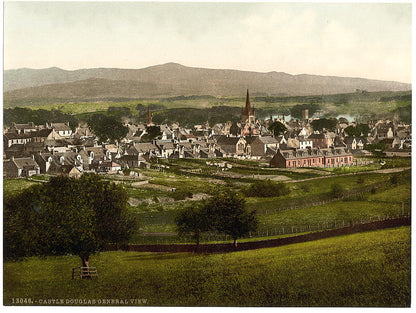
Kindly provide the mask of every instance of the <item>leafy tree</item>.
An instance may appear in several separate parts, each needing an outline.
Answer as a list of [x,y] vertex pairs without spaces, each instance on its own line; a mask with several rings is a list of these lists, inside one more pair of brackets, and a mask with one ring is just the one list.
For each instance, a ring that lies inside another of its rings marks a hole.
[[200,239],[201,234],[206,231],[210,230],[211,224],[210,218],[207,214],[206,207],[200,204],[195,204],[195,205],[187,207],[180,212],[175,219],[175,223],[177,227],[178,234],[181,236],[187,234],[191,234],[194,239],[196,243],[195,252],[197,252],[199,247]]
[[362,137],[366,137],[370,130],[369,126],[366,124],[358,124],[356,127],[352,126],[352,125],[345,128],[344,131],[348,136]]
[[149,142],[156,138],[162,134],[159,126],[146,126],[146,128],[147,134],[143,135],[141,139],[141,141],[145,142]]
[[207,200],[206,207],[207,211],[207,215],[211,217],[213,228],[232,237],[234,241],[234,249],[237,249],[237,239],[242,237],[257,229],[258,223],[257,215],[255,210],[248,210],[245,205],[245,199],[235,192],[223,190],[219,192],[211,198]]
[[113,142],[119,141],[127,135],[128,131],[128,127],[124,126],[120,121],[118,117],[113,116],[109,116],[102,114],[94,114],[89,118],[87,122],[90,129],[96,136],[98,136],[100,142],[105,142],[109,141],[115,143]]
[[274,135],[275,136],[279,136],[280,134],[284,134],[287,130],[286,126],[282,123],[278,121],[274,121],[268,128],[270,132],[271,131]]
[[89,255],[101,250],[107,242],[117,244],[127,241],[138,227],[137,219],[128,209],[127,203],[128,195],[122,186],[102,180],[98,175],[90,174],[85,174],[79,179],[69,178],[64,176],[52,178],[48,183],[31,187],[14,196],[4,199],[4,228],[5,258],[15,258],[34,255],[61,255],[69,253],[77,255],[81,258],[82,266],[89,267]]
[[336,126],[338,122],[337,119],[333,118],[325,119],[327,118],[320,118],[322,119],[313,120],[311,123],[311,125],[315,131],[322,131],[325,127],[325,129],[330,131],[334,131]]
[[291,192],[287,185],[281,182],[276,183],[268,179],[269,180],[264,180],[253,183],[243,190],[244,195],[250,197],[275,197],[288,194]]

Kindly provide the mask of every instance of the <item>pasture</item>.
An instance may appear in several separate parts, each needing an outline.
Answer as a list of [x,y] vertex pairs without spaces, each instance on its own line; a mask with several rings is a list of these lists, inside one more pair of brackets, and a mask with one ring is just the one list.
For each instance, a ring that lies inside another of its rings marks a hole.
[[145,299],[147,306],[299,306],[324,307],[328,306],[351,307],[410,307],[410,227],[399,228],[382,230],[337,237],[275,248],[220,254],[197,255],[190,253],[172,254],[124,252],[105,252],[92,256],[90,263],[98,269],[99,279],[85,280],[71,280],[71,268],[79,266],[80,260],[75,256],[45,257],[41,258],[33,257],[20,261],[4,263],[4,305],[11,305],[14,298],[30,298],[36,306],[43,299],[72,299],[88,300],[109,299]]

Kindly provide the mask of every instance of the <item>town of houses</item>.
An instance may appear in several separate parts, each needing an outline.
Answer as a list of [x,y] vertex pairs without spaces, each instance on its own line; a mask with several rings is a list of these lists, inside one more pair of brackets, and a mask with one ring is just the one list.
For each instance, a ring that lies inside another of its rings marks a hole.
[[[256,118],[254,109],[250,103],[249,93],[247,90],[246,105],[241,111],[241,122],[195,125],[191,128],[182,127],[178,124],[158,125],[162,134],[150,142],[143,142],[142,137],[147,134],[147,126],[154,126],[149,110],[145,124],[126,124],[129,133],[117,144],[98,144],[97,138],[85,124],[79,125],[73,133],[68,123],[48,123],[44,125],[24,124],[14,124],[4,129],[3,170],[4,177],[27,177],[38,174],[66,175],[77,178],[84,172],[107,173],[118,173],[126,169],[145,167],[150,168],[152,161],[159,159],[192,158],[220,158],[227,157],[268,161],[271,167],[295,168],[300,167],[335,167],[354,165],[354,157],[372,155],[365,148],[366,144],[384,143],[386,156],[411,157],[411,129],[410,125],[388,120],[368,121],[370,132],[359,137],[348,136],[343,130],[349,126],[356,126],[355,122],[337,124],[335,131],[314,131],[306,109],[303,113],[303,119],[285,122],[284,117],[271,118],[261,121]],[[285,125],[288,130],[283,134],[275,137],[268,129],[268,125],[278,120]]]

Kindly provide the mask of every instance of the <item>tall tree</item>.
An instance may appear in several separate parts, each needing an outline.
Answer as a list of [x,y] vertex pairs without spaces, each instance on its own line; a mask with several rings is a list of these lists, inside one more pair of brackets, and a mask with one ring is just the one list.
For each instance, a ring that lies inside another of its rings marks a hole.
[[348,136],[362,137],[366,138],[370,130],[369,126],[366,124],[359,124],[355,127],[351,125],[345,128],[344,131]]
[[207,208],[207,213],[211,218],[213,227],[218,231],[230,235],[234,242],[234,249],[237,249],[237,239],[242,237],[257,229],[258,223],[257,215],[255,210],[248,210],[245,205],[245,199],[235,192],[231,191],[220,191],[213,197],[208,200],[206,204]]
[[114,116],[109,116],[102,114],[95,114],[89,118],[87,122],[90,129],[96,136],[98,136],[100,142],[106,142],[108,141],[113,143],[119,141],[127,135],[128,131],[128,127],[124,126],[120,121],[118,117]]
[[4,226],[5,258],[11,258],[34,255],[60,255],[69,253],[77,255],[81,258],[82,266],[89,267],[89,256],[103,248],[105,244],[126,242],[138,227],[137,218],[128,210],[127,201],[128,195],[122,186],[102,180],[98,175],[90,174],[84,174],[79,180],[62,176],[53,178],[47,184],[31,187],[16,195],[4,200]]
[[161,130],[159,126],[146,126],[146,130],[147,134],[143,135],[141,139],[142,142],[150,142],[154,139],[161,135]]
[[175,219],[175,223],[177,226],[177,230],[179,235],[191,234],[196,243],[195,250],[197,253],[200,241],[200,237],[203,232],[210,230],[211,224],[210,218],[207,214],[206,207],[200,204],[194,204],[194,205],[187,207],[180,212]]
[[311,123],[311,125],[315,131],[321,131],[324,129],[331,131],[334,131],[336,126],[338,122],[337,119],[333,118],[328,118],[330,119],[324,118],[319,118],[321,119],[313,120]]
[[285,133],[287,129],[285,125],[282,123],[278,121],[274,121],[268,128],[270,132],[271,131],[272,132],[274,136],[278,136]]

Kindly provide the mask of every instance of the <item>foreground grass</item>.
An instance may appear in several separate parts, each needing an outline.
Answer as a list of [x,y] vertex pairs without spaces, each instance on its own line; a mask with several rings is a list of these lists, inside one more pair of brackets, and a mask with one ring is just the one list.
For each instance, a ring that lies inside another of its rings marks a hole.
[[34,300],[47,299],[147,299],[147,305],[192,306],[351,306],[406,307],[410,306],[410,227],[391,229],[357,234],[274,248],[223,254],[200,255],[188,254],[171,254],[120,252],[101,253],[92,257],[91,265],[97,267],[100,277],[93,280],[71,280],[71,268],[79,265],[79,258],[67,256],[60,257],[32,258],[22,261],[4,263],[4,304],[11,304],[12,297],[29,297]]

